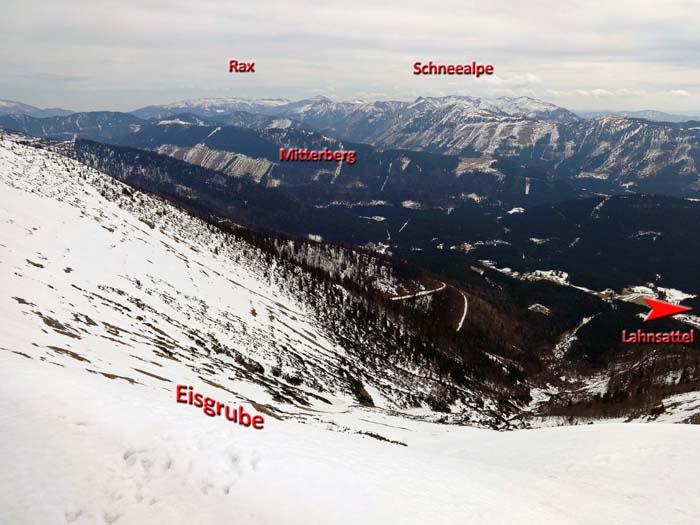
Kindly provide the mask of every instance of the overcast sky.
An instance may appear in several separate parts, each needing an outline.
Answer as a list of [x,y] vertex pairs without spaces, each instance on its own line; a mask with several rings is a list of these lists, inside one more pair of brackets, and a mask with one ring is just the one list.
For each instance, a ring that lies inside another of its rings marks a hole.
[[[222,1],[0,0],[2,47],[0,54],[0,97],[43,107],[63,107],[79,110],[130,110],[142,106],[188,98],[228,96],[302,98],[321,94],[344,99],[409,99],[424,95],[471,94],[483,96],[530,95],[573,109],[655,109],[667,111],[700,111],[700,0],[537,1],[332,0],[320,1],[232,0]],[[431,60],[442,63],[467,63],[474,60],[495,65],[494,77],[425,77],[412,75],[412,62]],[[256,62],[254,74],[229,74],[227,65],[230,58]]]

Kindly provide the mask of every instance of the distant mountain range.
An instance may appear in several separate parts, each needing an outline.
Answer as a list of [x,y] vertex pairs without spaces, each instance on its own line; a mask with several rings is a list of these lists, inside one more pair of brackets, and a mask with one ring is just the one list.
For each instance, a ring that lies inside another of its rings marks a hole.
[[580,120],[575,114],[561,107],[529,97],[502,97],[490,99],[468,96],[420,97],[413,101],[337,101],[324,96],[320,96],[296,101],[284,99],[263,99],[223,98],[185,100],[163,105],[152,105],[130,112],[141,118],[162,118],[171,114],[186,113],[215,117],[242,111],[278,116],[293,117],[301,121],[314,121],[317,125],[321,121],[342,116],[358,118],[362,115],[369,116],[389,115],[405,112],[414,112],[456,106],[469,110],[480,116],[532,118],[568,122]]
[[[700,159],[700,124],[662,122],[618,116],[603,116],[585,120],[563,108],[527,97],[486,99],[474,97],[419,98],[412,102],[339,102],[323,97],[294,102],[285,100],[201,99],[145,108],[132,113],[92,112],[42,118],[25,115],[0,115],[0,126],[39,137],[66,140],[77,138],[156,151],[237,177],[248,177],[267,185],[308,185],[331,188],[335,199],[341,190],[367,198],[386,191],[427,192],[436,197],[449,200],[463,193],[500,200],[509,206],[531,205],[539,199],[571,198],[576,191],[610,193],[645,192],[690,197],[700,197],[698,170]],[[321,148],[325,146],[362,151],[361,163],[354,166],[322,164],[278,163],[280,147]],[[552,183],[561,186],[554,192]]]
[[[238,124],[250,124],[254,127],[227,126],[213,122],[207,117],[184,114],[146,121],[124,113],[96,112],[41,119],[25,116],[0,116],[0,127],[26,133],[37,137],[63,140],[84,139],[115,145],[149,150],[210,169],[237,180],[248,180],[266,187],[283,189],[315,205],[325,205],[337,201],[370,200],[417,201],[420,207],[450,207],[470,199],[488,199],[501,202],[508,207],[526,206],[577,196],[577,192],[565,181],[549,180],[547,176],[527,169],[514,172],[506,165],[501,169],[495,165],[496,159],[433,154],[429,152],[388,149],[338,139],[294,125],[280,128],[278,119],[266,122],[249,113],[247,120],[239,114],[222,118],[236,118]],[[279,162],[279,150],[284,148],[355,150],[361,160],[355,165],[332,162]]]
[[[477,116],[486,118],[490,112],[493,118],[499,115],[566,122],[612,115],[662,122],[672,122],[676,123],[700,120],[700,111],[694,113],[676,114],[653,110],[570,110],[530,97],[501,97],[493,99],[467,96],[421,97],[411,102],[403,101],[361,101],[342,102],[323,96],[296,101],[280,98],[249,99],[237,97],[187,99],[166,104],[150,105],[128,112],[141,119],[162,118],[183,113],[219,119],[241,113],[288,117],[313,123],[314,127],[323,127],[324,121],[330,117],[352,116],[353,120],[362,119],[363,115],[372,120],[379,116],[397,113],[404,110],[435,109],[456,105],[464,110],[469,109]],[[76,111],[60,108],[40,108],[20,102],[0,99],[0,115],[19,114],[37,117],[66,116]]]
[[[700,126],[691,122],[658,121],[665,115],[659,112],[631,112],[629,116],[607,115],[584,119],[561,107],[528,97],[490,99],[462,96],[421,97],[412,102],[383,101],[375,102],[339,102],[323,97],[294,102],[282,100],[251,101],[236,99],[189,101],[151,108],[152,114],[167,115],[167,111],[180,112],[187,110],[223,124],[250,127],[305,127],[340,140],[369,144],[382,149],[400,149],[463,157],[507,159],[529,167],[545,167],[553,176],[568,178],[577,186],[604,192],[630,190],[696,196],[699,190],[696,164],[700,161]],[[258,113],[253,117],[244,109],[254,107]]]
[[45,108],[43,109],[22,103],[13,101],[0,99],[0,115],[16,114],[23,115],[29,115],[35,117],[40,117],[63,116],[73,113],[73,111],[59,108]]
[[611,110],[606,110],[602,111],[574,111],[577,115],[585,119],[600,117],[600,116],[613,115],[634,118],[639,118],[653,121],[664,122],[672,122],[676,123],[700,120],[700,112],[694,115],[674,114],[652,110],[627,111]]
[[252,100],[241,98],[204,98],[184,100],[164,105],[151,105],[132,111],[133,115],[144,119],[161,118],[180,113],[189,113],[201,116],[208,116],[217,117],[241,111],[252,113],[266,113],[275,108],[284,107],[294,103],[286,99],[256,99]]
[[573,123],[581,119],[573,113],[555,105],[527,97],[503,97],[492,99],[464,96],[432,97],[420,97],[411,102],[401,101],[350,102],[336,101],[323,96],[294,102],[283,100],[205,99],[197,101],[189,100],[161,106],[151,106],[134,111],[133,114],[141,118],[161,118],[181,113],[188,113],[218,119],[241,111],[291,119],[313,129],[347,140],[415,149],[416,144],[427,150],[431,149],[427,142],[440,136],[441,131],[451,132],[465,131],[459,127],[471,124],[507,125],[525,121],[543,121],[559,123]]

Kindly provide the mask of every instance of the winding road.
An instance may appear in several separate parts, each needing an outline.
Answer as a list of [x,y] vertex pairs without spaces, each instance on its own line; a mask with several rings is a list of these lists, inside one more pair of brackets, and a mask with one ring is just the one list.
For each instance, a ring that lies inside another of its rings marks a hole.
[[[421,291],[416,293],[392,297],[391,300],[394,301],[410,299],[428,295],[439,292],[447,288],[447,283],[442,282],[440,286],[434,289]],[[456,332],[459,332],[462,328],[467,315],[468,309],[468,300],[466,295],[460,290],[459,291],[464,299],[464,309],[460,320],[456,329]]]
[[409,294],[405,295],[392,297],[391,300],[393,301],[409,299],[418,297],[432,294],[443,290],[448,286],[443,282],[439,287],[431,290],[427,290],[419,292],[413,294]]
[[468,309],[468,301],[467,297],[464,293],[460,291],[464,299],[464,308],[462,316],[457,327],[456,332],[459,332],[462,328],[464,322],[466,318]]

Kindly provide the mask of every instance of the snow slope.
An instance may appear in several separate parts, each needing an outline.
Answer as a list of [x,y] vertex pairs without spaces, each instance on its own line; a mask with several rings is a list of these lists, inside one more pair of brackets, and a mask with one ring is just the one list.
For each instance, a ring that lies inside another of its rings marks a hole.
[[[0,137],[0,311],[0,370],[0,522],[16,524],[281,523],[616,523],[692,523],[700,510],[700,489],[695,481],[700,462],[698,427],[661,425],[598,425],[502,433],[426,422],[409,410],[400,413],[378,377],[366,387],[381,408],[362,408],[348,393],[336,371],[348,354],[322,331],[306,306],[262,266],[261,257],[236,240],[223,241],[210,227],[153,198],[141,194],[54,152],[34,149],[5,134]],[[265,429],[244,428],[175,400],[175,384],[189,384],[205,395],[265,417]],[[410,383],[386,362],[396,388],[424,388],[415,375]],[[302,386],[289,379],[302,376]]]
[[[418,422],[370,410],[320,415],[318,424],[269,419],[263,431],[252,431],[207,417],[193,407],[175,404],[171,388],[157,389],[115,381],[3,352],[1,357],[6,376],[0,388],[0,421],[3,439],[0,448],[0,510],[7,524],[93,523],[144,524],[155,523],[258,523],[281,524],[330,523],[553,523],[695,523],[700,506],[698,427],[638,424],[567,427],[501,433],[493,431]],[[355,431],[374,432],[408,446],[379,441]],[[216,388],[202,390],[221,399]],[[349,432],[332,432],[340,427],[354,429]]]
[[[281,376],[305,373],[305,384],[333,393],[340,380],[332,374],[345,351],[329,341],[309,319],[309,312],[280,289],[273,274],[265,276],[259,256],[241,243],[224,244],[207,226],[161,202],[137,193],[129,194],[125,186],[62,156],[3,140],[0,149],[3,204],[0,214],[2,241],[0,261],[5,274],[0,291],[0,310],[6,326],[2,346],[48,361],[73,363],[97,373],[121,376],[123,381],[140,383],[150,379],[161,387],[175,380],[232,381],[262,404],[289,389],[286,384],[254,371],[279,367]],[[100,192],[120,201],[121,206],[103,197]]]

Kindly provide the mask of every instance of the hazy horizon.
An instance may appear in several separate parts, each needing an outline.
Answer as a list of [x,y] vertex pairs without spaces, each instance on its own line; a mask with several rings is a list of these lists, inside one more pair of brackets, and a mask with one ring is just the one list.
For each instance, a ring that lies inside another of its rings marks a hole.
[[[0,97],[40,107],[61,107],[77,111],[105,109],[123,111],[185,99],[230,97],[303,99],[321,94],[346,100],[409,100],[421,96],[469,95],[482,96],[530,96],[577,111],[627,111],[654,110],[672,113],[693,113],[700,110],[700,58],[697,54],[696,28],[700,13],[692,1],[676,0],[660,4],[651,1],[573,2],[566,5],[550,0],[514,5],[506,0],[431,3],[390,1],[379,4],[364,1],[352,5],[335,0],[320,5],[307,1],[290,4],[276,0],[264,0],[255,4],[231,5],[209,0],[194,4],[182,1],[106,1],[98,3],[75,0],[47,4],[32,0],[3,0],[4,16],[0,22],[7,52],[0,56]],[[479,77],[414,76],[410,68],[415,61],[494,64],[495,75]],[[256,62],[256,73],[232,74],[228,72],[228,59]]]

